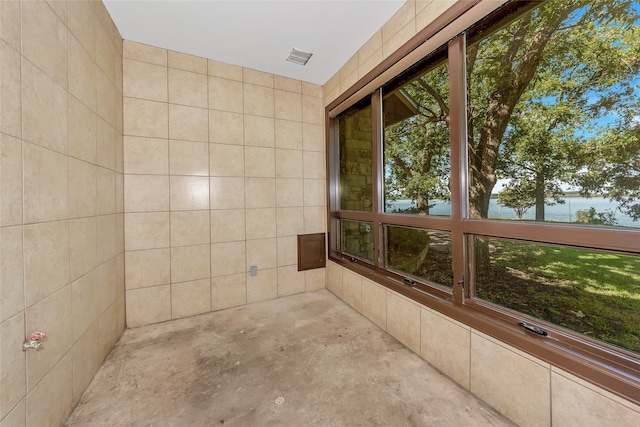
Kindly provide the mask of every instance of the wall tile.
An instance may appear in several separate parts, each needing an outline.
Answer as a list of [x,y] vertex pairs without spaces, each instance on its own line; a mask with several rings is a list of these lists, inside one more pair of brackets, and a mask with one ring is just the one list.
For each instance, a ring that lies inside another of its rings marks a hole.
[[169,104],[169,138],[176,139],[207,142],[209,135],[208,128],[208,113],[207,109],[179,105]]
[[305,271],[297,271],[297,266],[286,266],[277,268],[278,280],[278,297],[280,297],[305,292]]
[[320,152],[314,152],[305,151],[303,154],[303,158],[304,178],[325,179],[325,168],[324,153]]
[[302,123],[288,120],[275,120],[275,144],[276,148],[292,149],[297,150],[303,149],[303,142]]
[[97,106],[96,111],[100,117],[113,127],[118,128],[120,120],[119,118],[120,104],[120,92],[112,83],[104,72],[98,70],[97,75]]
[[[208,279],[210,276],[210,245],[204,245],[176,247],[171,248],[171,283],[190,281],[205,278]],[[207,280],[207,287],[210,282]]]
[[164,102],[169,101],[168,92],[168,72],[166,66],[162,66],[134,60],[123,59],[123,95],[127,97],[136,98]]
[[127,251],[131,250],[160,248],[169,247],[169,212],[151,213],[129,213],[125,214],[125,248]]
[[274,87],[274,75],[269,73],[264,72],[246,68],[243,68],[243,82],[272,88]]
[[73,335],[73,342],[76,342],[92,325],[97,320],[99,311],[100,283],[99,271],[96,269],[78,279],[71,283],[71,304],[70,304],[72,319],[71,323]]
[[125,252],[126,274],[126,289],[132,289],[169,284],[170,282],[170,248],[156,249],[132,251]]
[[76,98],[93,111],[95,111],[97,98],[96,88],[97,82],[96,65],[90,53],[72,36],[68,36],[69,48],[68,52],[69,74],[69,92]]
[[382,29],[380,29],[359,49],[357,54],[358,58],[358,62],[359,66],[360,66],[377,51],[382,49],[382,43],[383,45],[382,36]]
[[68,221],[63,221],[24,225],[24,249],[26,305],[31,305],[61,288],[69,282],[69,257],[68,234]]
[[297,236],[286,236],[282,237],[277,237],[277,263],[278,267],[285,266],[293,265],[297,265]]
[[207,75],[170,68],[168,72],[168,80],[169,102],[172,103],[204,108],[208,108]]
[[343,290],[342,297],[345,302],[358,311],[361,312],[362,308],[362,287],[361,282],[362,280],[360,276],[350,271],[345,270],[343,273]]
[[303,190],[303,179],[276,178],[276,207],[288,207],[303,206],[303,199],[304,195]]
[[281,178],[303,178],[303,172],[302,151],[298,150],[276,149],[276,156],[275,160],[276,164],[276,177]]
[[277,237],[304,234],[304,209],[300,207],[290,207],[286,208],[277,208]]
[[276,208],[260,208],[258,209],[247,209],[245,214],[246,226],[246,239],[258,239],[276,237]]
[[274,121],[272,118],[249,115],[244,115],[244,135],[245,145],[249,146],[268,147],[275,147],[275,134]]
[[73,348],[72,355],[73,402],[77,403],[83,393],[86,389],[100,366],[99,339],[99,334],[98,323],[96,322],[91,327],[78,341]]
[[210,244],[210,215],[208,210],[203,210],[199,211],[174,211],[170,213],[170,234],[172,247],[181,246],[206,244]]
[[142,212],[165,211],[169,211],[169,177],[158,175],[126,175],[124,181],[124,200],[125,212]]
[[175,283],[171,285],[172,318],[175,319],[194,315],[204,313],[211,311],[211,301],[210,278],[179,283]]
[[143,325],[165,321],[171,319],[171,304],[170,285],[159,286],[128,290],[126,293],[126,321],[128,327],[135,327]]
[[275,177],[275,149],[271,148],[253,147],[245,147],[245,176],[250,177]]
[[421,313],[421,356],[431,364],[453,379],[465,389],[469,389],[470,371],[469,373],[470,359],[470,328],[443,316],[434,311],[422,308]]
[[168,141],[164,139],[149,138],[126,136],[124,139],[124,168],[126,173],[137,174],[169,174],[169,160]]
[[69,161],[69,208],[68,215],[72,218],[91,216],[96,215],[97,211],[97,178],[98,168],[92,164],[79,160],[71,159]]
[[313,96],[315,97],[322,98],[323,94],[323,90],[322,86],[302,81],[302,94],[305,95]]
[[322,98],[317,98],[317,97],[302,95],[302,119],[304,123],[308,123],[322,125],[324,122],[324,109],[322,103]]
[[116,219],[117,215],[104,215],[96,217],[97,221],[96,227],[98,243],[96,255],[98,264],[103,263],[116,255],[118,250],[117,245],[116,226],[117,224]]
[[21,17],[20,2],[16,0],[12,1],[6,1],[0,2],[0,38],[4,40],[16,50],[20,50],[21,38]]
[[57,82],[63,88],[67,88],[67,31],[64,24],[50,7],[45,2],[22,2],[22,52],[25,57]]
[[14,227],[4,227],[0,228],[0,265],[2,265],[2,269],[0,269],[0,279],[2,286],[0,289],[0,322],[5,320],[21,311],[25,309],[24,292],[24,281],[23,276],[24,272],[23,249],[23,230],[22,226],[16,226]]
[[68,93],[47,76],[23,58],[22,65],[22,135],[22,139],[62,153],[67,153],[68,137]]
[[72,355],[69,351],[60,361],[27,396],[27,426],[62,425],[72,411],[72,390],[73,386]]
[[[20,55],[7,44],[0,39],[0,91],[3,101],[0,107],[0,131],[17,137],[21,137],[21,124],[22,120],[21,113],[21,68],[20,64],[21,60]],[[7,2],[2,2],[2,7],[4,8]],[[4,26],[4,18],[2,22]]]
[[211,243],[217,243],[237,241],[245,241],[245,213],[243,209],[232,209],[230,210],[214,210],[210,211],[211,225]]
[[16,405],[24,396],[26,392],[26,352],[22,351],[21,345],[24,340],[25,326],[24,315],[21,313],[0,323],[0,339],[3,344],[0,348],[0,379],[2,386],[0,390],[0,419],[4,417],[14,405]]
[[259,268],[257,276],[251,276],[247,272],[247,303],[251,303],[271,299],[277,298],[277,269],[270,269],[260,270]]
[[167,50],[135,42],[124,40],[123,45],[123,57],[127,58],[159,65],[167,66]]
[[[69,135],[68,150],[70,156],[92,163],[96,163],[97,143],[97,123],[96,114],[74,97],[69,97]],[[93,91],[95,92],[95,85]]]
[[324,152],[325,146],[324,127],[321,125],[308,123],[304,123],[302,126],[303,150],[308,151],[313,151]]
[[203,74],[207,74],[207,59],[175,51],[169,50],[168,53],[168,66],[172,68]]
[[562,426],[631,426],[640,424],[640,407],[618,397],[568,373],[556,368],[552,368],[551,378],[552,414],[551,425]]
[[22,223],[23,205],[23,190],[22,173],[23,169],[22,160],[22,144],[20,140],[4,134],[0,134],[0,189],[2,193],[0,200],[0,226],[13,225]]
[[241,241],[237,242],[216,243],[211,245],[211,276],[213,277],[222,276],[246,272],[246,250],[245,241]]
[[415,1],[408,1],[382,26],[382,38],[383,44],[388,43],[390,39],[409,23],[415,16],[416,12],[415,5]]
[[130,136],[138,136],[162,138],[168,138],[168,104],[164,103],[133,98],[125,97],[123,103],[123,115],[124,133]]
[[239,113],[243,113],[243,85],[241,82],[217,77],[208,77],[208,105],[210,109]]
[[296,93],[301,93],[302,89],[302,82],[299,80],[289,78],[276,75],[274,75],[274,85],[275,89],[278,89]]
[[420,353],[420,330],[421,326],[420,321],[420,309],[419,305],[410,301],[391,292],[387,292],[387,331],[389,333],[416,353]]
[[[47,337],[41,350],[36,352],[27,352],[28,371],[27,376],[29,391],[33,388],[54,365],[58,362],[71,346],[73,342],[71,333],[73,324],[72,315],[71,287],[67,286],[56,292],[26,310],[26,331],[42,330],[47,332]],[[67,388],[69,395],[72,389]]]
[[322,179],[304,179],[304,206],[325,206],[326,182]]
[[111,83],[115,83],[115,64],[118,53],[107,31],[100,25],[96,27],[96,62],[99,67],[104,73],[107,78]]
[[170,181],[170,206],[172,211],[179,210],[196,210],[209,209],[209,177],[203,177],[177,176],[171,176]]
[[244,165],[245,161],[244,156],[244,147],[239,145],[217,144],[209,144],[209,172],[211,176],[232,176],[243,177],[245,172]]
[[210,209],[242,209],[245,207],[244,192],[244,178],[238,177],[210,177]]
[[275,119],[285,119],[300,122],[302,119],[302,99],[300,94],[281,90],[275,90],[274,98],[275,106]]
[[69,221],[70,280],[73,280],[85,274],[95,267],[97,263],[96,249],[97,245],[96,217],[88,217],[86,218],[73,219]]
[[210,76],[221,77],[221,78],[239,81],[241,82],[243,78],[243,71],[242,67],[224,63],[212,60],[208,60],[208,73]]
[[245,271],[249,271],[251,266],[257,266],[259,270],[269,269],[277,267],[277,241],[275,238],[269,239],[246,240],[246,244],[246,267]]
[[[69,30],[88,53],[91,58],[95,58],[96,33],[95,28],[98,23],[91,5],[88,1],[74,1],[68,3],[68,12],[69,16],[68,21]],[[69,68],[70,74],[72,67],[70,63]]]
[[326,211],[324,207],[304,207],[304,233],[321,233],[326,231],[326,226],[327,224],[325,214],[326,216]]
[[169,157],[170,171],[171,175],[182,175],[209,176],[209,144],[204,142],[183,141],[175,140],[169,140]]
[[327,289],[333,293],[340,298],[343,298],[343,269],[338,265],[328,260],[327,265],[327,280],[326,285]]
[[410,21],[387,41],[383,44],[383,57],[385,58],[389,57],[392,53],[396,51],[405,43],[414,36],[416,32],[415,19],[413,19]]
[[417,32],[424,28],[451,6],[455,3],[455,0],[448,0],[444,1],[416,1],[416,24]]
[[309,270],[305,271],[305,290],[308,292],[317,290],[322,289],[326,287],[326,268],[319,268],[317,269]]
[[362,278],[361,290],[362,294],[362,314],[368,318],[385,331],[387,327],[387,292],[385,288],[367,279]]
[[[506,348],[498,342],[484,335],[474,332],[471,337],[470,391],[518,424],[524,426],[550,426],[551,411],[550,404],[550,368],[548,364],[541,363],[521,352],[517,352]],[[509,396],[508,400],[503,396]]]
[[243,86],[244,94],[244,114],[267,117],[274,117],[274,89],[245,83]]
[[[111,304],[107,310],[101,314],[98,323],[98,356],[100,367],[119,338],[122,331],[118,329],[118,321],[117,316],[119,304],[118,302]],[[122,303],[122,310],[124,313],[124,300]]]
[[276,206],[275,193],[275,178],[245,178],[245,192],[246,208],[272,208]]
[[97,215],[105,215],[115,213],[115,205],[116,193],[115,189],[116,173],[111,170],[99,167],[96,170],[97,206]]
[[212,310],[217,310],[247,304],[247,294],[246,275],[243,273],[231,275],[215,277],[211,278],[211,292]]
[[243,114],[237,113],[213,110],[209,110],[209,141],[212,142],[225,144],[244,145],[244,130],[243,132],[244,123]]

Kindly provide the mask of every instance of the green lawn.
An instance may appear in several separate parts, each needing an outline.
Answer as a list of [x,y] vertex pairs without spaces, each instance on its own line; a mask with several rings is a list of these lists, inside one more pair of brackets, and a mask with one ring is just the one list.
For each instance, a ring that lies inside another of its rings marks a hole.
[[492,302],[562,326],[600,340],[640,353],[640,257],[542,245],[489,238],[489,243],[496,248],[491,254],[491,268],[489,272],[478,273],[476,293],[479,297]]

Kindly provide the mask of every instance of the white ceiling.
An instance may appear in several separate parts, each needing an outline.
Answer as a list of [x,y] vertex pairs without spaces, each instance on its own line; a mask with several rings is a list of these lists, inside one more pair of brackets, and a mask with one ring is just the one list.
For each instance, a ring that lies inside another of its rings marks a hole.
[[[168,1],[147,0],[103,0],[123,39],[168,49],[322,85],[404,4],[405,0],[175,0]],[[301,66],[285,60],[292,47],[314,53],[307,66]]]

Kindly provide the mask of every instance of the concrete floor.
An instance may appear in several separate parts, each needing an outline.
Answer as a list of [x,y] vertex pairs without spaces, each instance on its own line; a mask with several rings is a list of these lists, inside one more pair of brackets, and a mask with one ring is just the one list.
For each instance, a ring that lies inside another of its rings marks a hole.
[[[210,426],[219,425],[254,426],[500,426],[513,424],[430,366],[396,340],[327,291],[321,290],[174,321],[127,330],[92,382],[67,422],[66,426]],[[280,397],[285,399],[280,405],[275,402]]]

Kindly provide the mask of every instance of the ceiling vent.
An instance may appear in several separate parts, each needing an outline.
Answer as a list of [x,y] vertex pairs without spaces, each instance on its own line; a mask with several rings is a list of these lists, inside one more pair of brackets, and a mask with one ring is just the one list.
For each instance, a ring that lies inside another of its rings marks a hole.
[[314,54],[307,52],[294,48],[292,48],[290,53],[286,60],[294,63],[300,65],[306,65],[310,58]]

